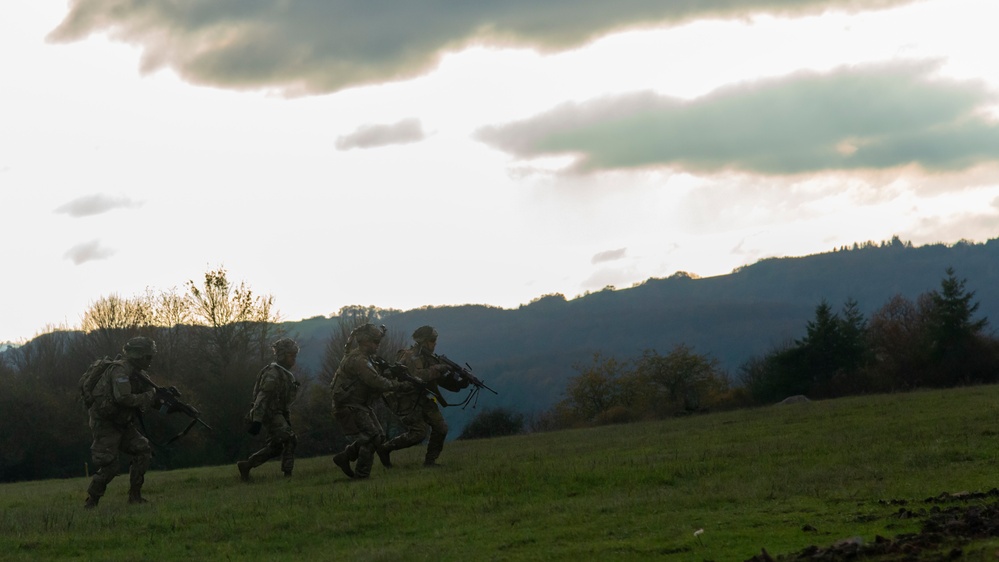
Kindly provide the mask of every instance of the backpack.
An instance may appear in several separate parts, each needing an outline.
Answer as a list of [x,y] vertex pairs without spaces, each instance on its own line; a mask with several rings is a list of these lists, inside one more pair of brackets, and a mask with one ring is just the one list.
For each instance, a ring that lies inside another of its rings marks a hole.
[[81,397],[85,407],[89,409],[93,406],[95,399],[93,392],[97,385],[101,380],[104,373],[113,365],[119,363],[118,358],[113,360],[106,356],[92,362],[81,377],[79,382]]

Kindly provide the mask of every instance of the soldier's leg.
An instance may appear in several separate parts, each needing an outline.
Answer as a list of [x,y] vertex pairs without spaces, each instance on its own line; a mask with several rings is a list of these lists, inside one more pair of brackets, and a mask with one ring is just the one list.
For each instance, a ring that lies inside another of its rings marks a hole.
[[108,484],[117,476],[119,469],[119,448],[121,441],[121,431],[113,425],[99,421],[95,421],[91,423],[94,438],[91,448],[92,460],[96,469],[88,487],[88,496],[85,507],[95,507],[105,492]]
[[152,449],[149,441],[139,432],[138,428],[132,425],[126,431],[122,439],[122,449],[131,456],[129,476],[130,478],[129,503],[147,503],[141,495],[141,489],[144,483],[144,476],[150,465],[152,456]]
[[281,467],[282,471],[286,477],[291,476],[293,471],[295,459],[294,455],[297,445],[297,435],[291,430],[290,425],[287,429],[288,435],[283,444],[283,448],[281,454]]
[[357,460],[354,469],[357,478],[367,478],[370,474],[376,449],[384,437],[384,433],[372,410],[365,410],[357,416],[356,421],[360,431],[358,441]]
[[425,410],[424,415],[425,422],[430,426],[430,436],[424,463],[426,465],[434,465],[442,451],[448,430],[448,426],[442,414],[436,404],[430,404],[430,407]]
[[359,434],[359,429],[355,421],[356,415],[356,410],[352,408],[345,408],[334,410],[334,415],[335,419],[340,426],[346,437],[350,442],[343,450],[333,456],[333,461],[348,477],[352,478],[356,475],[349,464],[358,458],[358,453],[360,446],[358,442]]
[[248,465],[247,471],[248,473],[250,468],[255,468],[276,457],[281,456],[284,450],[285,443],[290,437],[294,435],[284,416],[275,416],[272,418],[264,421],[264,430],[267,436],[267,441],[262,449],[251,455],[246,461]]
[[425,423],[423,414],[418,410],[408,414],[400,419],[405,428],[405,432],[398,435],[384,444],[383,448],[388,451],[403,449],[419,444],[427,437],[427,424]]

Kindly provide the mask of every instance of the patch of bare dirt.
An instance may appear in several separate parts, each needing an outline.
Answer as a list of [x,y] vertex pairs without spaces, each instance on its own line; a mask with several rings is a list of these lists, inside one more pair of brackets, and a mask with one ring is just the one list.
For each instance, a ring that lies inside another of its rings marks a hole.
[[[985,492],[973,492],[945,493],[917,502],[905,500],[880,500],[881,505],[902,506],[889,517],[901,519],[924,519],[920,531],[898,535],[891,539],[880,536],[868,543],[858,537],[841,540],[827,547],[810,546],[796,553],[772,556],[765,549],[745,562],[787,562],[800,561],[821,562],[855,561],[932,562],[960,559],[967,547],[977,540],[999,537],[999,488]],[[991,503],[966,504],[972,501],[980,502],[992,499]],[[815,531],[814,527],[806,525],[802,531]],[[915,509],[909,508],[912,503],[924,503]]]

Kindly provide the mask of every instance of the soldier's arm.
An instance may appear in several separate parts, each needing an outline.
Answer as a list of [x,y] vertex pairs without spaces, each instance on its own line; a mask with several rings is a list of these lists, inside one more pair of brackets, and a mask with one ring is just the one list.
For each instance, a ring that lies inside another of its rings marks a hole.
[[412,375],[427,383],[432,383],[437,381],[443,377],[447,372],[446,366],[430,365],[426,365],[426,361],[420,356],[410,352],[406,352],[402,357],[401,363],[404,364]]
[[251,421],[255,422],[260,421],[264,421],[265,414],[271,401],[275,395],[277,391],[278,382],[273,369],[268,369],[263,375],[255,397],[251,413]]
[[154,395],[155,391],[151,389],[147,391],[139,393],[133,393],[128,369],[121,367],[114,367],[108,374],[111,378],[111,384],[113,396],[116,403],[121,406],[129,408],[143,409],[151,405],[154,399]]
[[379,373],[377,371],[367,359],[358,357],[354,366],[361,382],[367,386],[385,392],[404,388],[402,382],[386,378]]

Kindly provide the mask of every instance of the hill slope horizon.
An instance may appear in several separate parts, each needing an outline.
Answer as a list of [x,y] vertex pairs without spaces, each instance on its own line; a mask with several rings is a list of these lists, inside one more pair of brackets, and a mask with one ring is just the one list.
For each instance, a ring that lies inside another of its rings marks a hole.
[[[498,406],[524,413],[545,411],[561,398],[567,380],[579,372],[574,366],[589,364],[595,352],[627,361],[650,349],[666,354],[679,343],[692,347],[695,352],[713,357],[735,379],[740,365],[752,357],[763,355],[777,345],[802,336],[817,307],[824,299],[837,311],[851,298],[867,318],[896,294],[914,300],[921,294],[938,289],[948,267],[975,292],[979,316],[993,319],[999,316],[999,238],[978,244],[964,242],[913,247],[895,238],[892,242],[793,258],[769,258],[724,275],[699,279],[680,272],[668,278],[651,279],[628,289],[608,289],[567,300],[562,294],[547,295],[514,310],[482,305],[427,307],[393,314],[383,321],[390,331],[401,333],[406,340],[415,328],[429,323],[441,333],[437,351],[460,363],[469,362],[478,376],[501,394],[482,397],[488,407]],[[340,318],[320,316],[281,325],[301,344],[300,365],[307,373],[318,374],[324,348]],[[472,413],[447,410],[460,428]]]

